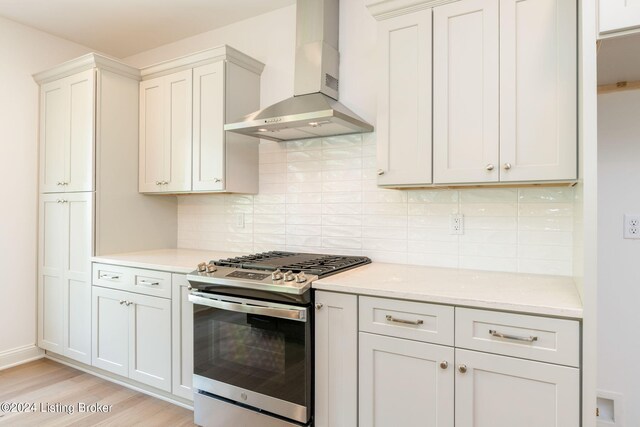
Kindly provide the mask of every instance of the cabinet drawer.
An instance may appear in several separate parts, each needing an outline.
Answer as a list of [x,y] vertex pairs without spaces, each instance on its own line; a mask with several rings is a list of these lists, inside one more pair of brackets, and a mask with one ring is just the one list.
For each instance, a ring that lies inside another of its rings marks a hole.
[[454,342],[454,308],[449,306],[437,305],[416,302],[370,297],[359,297],[359,330],[372,333],[452,346]]
[[580,326],[578,321],[548,318],[533,316],[460,308],[456,308],[455,335],[455,343],[456,347],[512,356],[528,359],[577,367],[579,366]]
[[93,284],[104,287],[123,290],[152,296],[156,296],[166,298],[171,298],[171,273],[158,271],[105,264],[93,263]]

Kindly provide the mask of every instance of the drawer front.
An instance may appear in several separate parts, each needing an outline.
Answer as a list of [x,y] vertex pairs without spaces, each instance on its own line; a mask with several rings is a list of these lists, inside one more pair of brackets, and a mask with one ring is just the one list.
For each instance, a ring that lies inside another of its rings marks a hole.
[[130,269],[121,266],[95,263],[93,263],[92,274],[92,284],[113,289],[126,290],[131,290],[130,285],[133,281]]
[[167,298],[171,298],[171,273],[152,270],[135,268],[107,264],[93,263],[93,284],[99,286],[153,296]]
[[373,297],[359,297],[359,330],[371,333],[452,346],[454,342],[454,307]]
[[455,347],[463,348],[570,366],[579,367],[580,331],[580,325],[578,321],[558,319],[462,308],[455,308]]

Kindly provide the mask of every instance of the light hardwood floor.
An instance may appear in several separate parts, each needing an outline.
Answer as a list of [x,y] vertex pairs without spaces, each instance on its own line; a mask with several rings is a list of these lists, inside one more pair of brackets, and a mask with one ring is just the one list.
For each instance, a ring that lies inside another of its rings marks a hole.
[[[38,411],[30,413],[9,413],[0,411],[0,426],[7,426],[139,426],[193,426],[193,412],[183,408],[129,389],[45,358],[19,366],[0,371],[0,403],[7,402],[36,404]],[[78,406],[80,402],[87,404],[95,404],[112,405],[110,412],[104,413],[78,413]],[[41,404],[51,404],[72,405],[74,410],[72,414],[41,411]]]

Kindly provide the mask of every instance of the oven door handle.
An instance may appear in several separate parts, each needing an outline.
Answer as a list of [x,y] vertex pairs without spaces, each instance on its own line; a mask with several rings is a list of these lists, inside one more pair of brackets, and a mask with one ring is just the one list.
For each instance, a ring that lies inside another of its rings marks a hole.
[[189,294],[188,298],[190,302],[197,304],[229,311],[253,314],[304,322],[307,322],[307,308],[299,308],[295,307],[287,308],[263,306],[242,303],[238,303],[203,297],[191,294]]

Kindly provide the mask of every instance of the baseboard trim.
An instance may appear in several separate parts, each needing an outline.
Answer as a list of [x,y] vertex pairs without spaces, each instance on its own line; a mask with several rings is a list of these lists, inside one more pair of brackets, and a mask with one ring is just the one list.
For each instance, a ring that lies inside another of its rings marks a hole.
[[43,358],[45,354],[43,350],[34,345],[29,345],[1,352],[0,353],[0,370],[6,369],[39,359]]
[[79,370],[130,389],[159,399],[184,408],[189,410],[193,410],[193,404],[187,403],[176,399],[174,396],[167,393],[167,395],[161,394],[165,392],[157,392],[147,388],[143,385],[139,385],[129,382],[131,380],[122,380],[121,377],[115,378],[112,374],[97,368],[74,361],[63,356],[47,352],[44,357],[51,360]]

